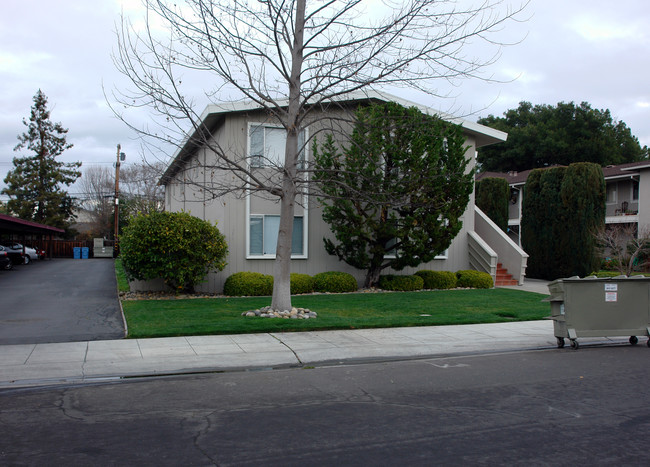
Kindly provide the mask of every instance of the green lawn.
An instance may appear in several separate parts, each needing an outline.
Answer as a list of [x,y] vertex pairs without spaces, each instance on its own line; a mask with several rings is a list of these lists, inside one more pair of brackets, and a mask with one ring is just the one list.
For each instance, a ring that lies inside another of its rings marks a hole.
[[201,335],[342,329],[485,323],[532,320],[537,320],[550,315],[550,305],[540,302],[546,295],[507,289],[488,289],[386,293],[370,293],[307,295],[293,297],[292,302],[295,307],[308,308],[318,313],[318,318],[306,320],[250,317],[242,317],[241,312],[269,305],[271,297],[151,300],[122,301],[130,338],[193,335]]

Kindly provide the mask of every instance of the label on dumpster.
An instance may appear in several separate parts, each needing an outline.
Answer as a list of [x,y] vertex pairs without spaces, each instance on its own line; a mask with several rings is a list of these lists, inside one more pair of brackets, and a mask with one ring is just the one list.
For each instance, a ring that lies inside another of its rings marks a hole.
[[608,302],[617,302],[617,292],[606,292],[605,297],[605,301]]
[[616,283],[605,283],[604,288],[605,286],[605,291],[611,291],[616,292],[618,289],[618,284]]

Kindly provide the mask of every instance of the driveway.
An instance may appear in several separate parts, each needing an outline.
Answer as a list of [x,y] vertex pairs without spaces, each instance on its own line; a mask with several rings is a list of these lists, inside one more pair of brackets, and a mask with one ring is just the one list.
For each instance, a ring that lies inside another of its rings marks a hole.
[[9,271],[0,271],[0,344],[24,344],[116,339],[124,338],[124,327],[117,294],[113,260],[109,259],[53,259],[15,267]]

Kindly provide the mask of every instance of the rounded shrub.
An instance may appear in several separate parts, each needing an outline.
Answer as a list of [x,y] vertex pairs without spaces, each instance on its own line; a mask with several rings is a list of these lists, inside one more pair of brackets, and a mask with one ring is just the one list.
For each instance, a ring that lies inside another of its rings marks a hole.
[[487,289],[493,287],[493,280],[490,274],[483,272],[472,270],[462,270],[456,272],[457,278],[457,287],[472,288]]
[[415,273],[415,275],[421,277],[424,282],[423,289],[448,289],[455,288],[457,283],[457,277],[455,273],[450,271],[440,271],[422,270]]
[[119,238],[122,263],[129,279],[145,280],[162,278],[167,285],[178,292],[193,292],[195,285],[203,281],[209,271],[222,270],[226,264],[225,260],[228,250],[225,238],[214,224],[182,212],[154,212],[149,214],[135,216],[124,229]]
[[310,276],[306,274],[291,273],[290,278],[290,290],[291,294],[301,294],[312,293],[314,290],[314,279]]
[[381,275],[379,281],[379,287],[384,290],[401,291],[409,291],[422,290],[425,281],[420,277],[416,275],[394,275]]
[[239,272],[233,274],[226,279],[224,286],[224,295],[233,296],[267,296],[272,294],[273,286],[273,276],[255,272]]
[[331,271],[329,272],[320,273],[313,276],[314,284],[314,291],[319,292],[329,292],[333,293],[352,292],[356,291],[358,288],[357,280],[349,273]]

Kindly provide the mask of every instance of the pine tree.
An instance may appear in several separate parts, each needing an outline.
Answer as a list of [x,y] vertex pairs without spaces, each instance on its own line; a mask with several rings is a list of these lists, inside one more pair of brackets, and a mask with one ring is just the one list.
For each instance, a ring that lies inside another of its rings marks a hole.
[[66,142],[67,129],[62,128],[61,123],[50,122],[50,112],[47,108],[47,98],[40,88],[34,97],[29,122],[23,120],[24,125],[28,127],[28,131],[17,137],[20,141],[13,151],[18,151],[25,148],[33,152],[33,156],[13,158],[14,169],[9,171],[4,181],[7,186],[1,192],[10,196],[7,206],[11,213],[21,218],[60,228],[65,228],[73,216],[74,201],[62,187],[72,185],[80,176],[79,168],[82,162],[66,163],[60,162],[55,159],[73,145]]

